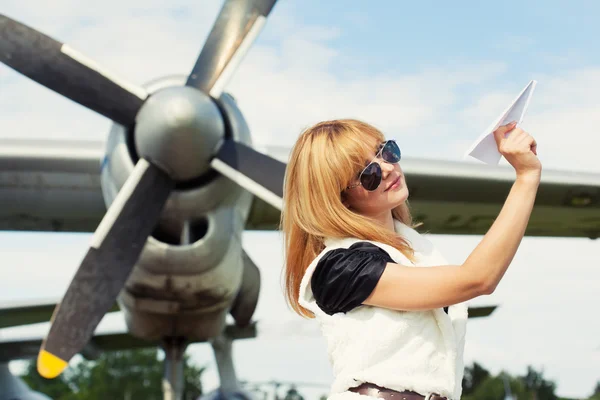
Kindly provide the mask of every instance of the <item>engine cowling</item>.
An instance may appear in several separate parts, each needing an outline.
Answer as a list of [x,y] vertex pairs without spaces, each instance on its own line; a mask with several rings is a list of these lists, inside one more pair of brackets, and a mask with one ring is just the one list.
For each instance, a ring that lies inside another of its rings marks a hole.
[[[182,336],[195,340],[205,340],[219,334],[224,327],[226,314],[230,310],[242,287],[244,266],[241,238],[253,196],[216,171],[210,170],[180,182],[166,203],[154,233],[149,238],[135,267],[118,299],[131,333],[144,339],[155,340],[165,336]],[[115,124],[110,131],[101,175],[103,195],[107,206],[111,204],[133,169],[138,157],[133,127],[126,128]],[[215,103],[223,117],[225,136],[251,146],[249,129],[233,98],[224,93]],[[145,87],[151,94],[171,86],[180,86],[185,83],[185,76],[165,78],[151,83]],[[244,286],[244,293],[256,293]],[[173,149],[173,157],[177,157],[177,151]]]

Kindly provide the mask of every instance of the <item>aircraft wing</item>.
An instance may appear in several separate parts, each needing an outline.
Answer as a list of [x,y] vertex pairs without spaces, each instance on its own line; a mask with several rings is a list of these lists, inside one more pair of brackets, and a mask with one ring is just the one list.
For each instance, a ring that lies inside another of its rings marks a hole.
[[100,186],[100,171],[102,159],[104,155],[104,144],[99,142],[64,140],[13,140],[1,139],[0,147],[0,230],[41,231],[94,232],[106,210]]
[[[47,299],[24,301],[9,303],[0,303],[0,329],[8,327],[12,327],[32,324],[46,322],[50,320],[56,306],[61,300],[60,298],[55,298],[51,299]],[[118,305],[116,303],[108,312],[119,311]]]
[[[88,359],[95,359],[100,352],[132,349],[139,348],[160,346],[160,341],[148,341],[136,338],[128,333],[125,327],[114,329],[98,330],[82,351],[81,355]],[[47,331],[47,329],[37,329],[36,333],[27,335],[19,334],[5,337],[5,331],[0,330],[0,363],[21,359],[27,359],[37,357],[43,340]],[[227,325],[225,329],[225,333],[234,340],[252,338],[256,337],[257,332],[256,323],[252,323],[244,327],[240,327],[233,325]],[[116,316],[119,312],[106,315],[111,317]],[[44,322],[48,322],[47,318]]]
[[[62,141],[2,140],[0,146],[0,230],[93,232],[106,212],[100,185],[100,172],[104,155],[104,143],[66,140]],[[422,223],[419,231],[437,234],[484,234],[498,214],[514,180],[512,168],[464,162],[416,159],[404,159],[401,164],[406,176],[410,192],[410,203],[415,220]],[[535,206],[526,234],[532,236],[585,237],[596,238],[600,231],[600,174],[544,170]],[[278,228],[280,215],[278,209],[255,197],[249,216],[246,228],[250,230],[273,230]],[[259,149],[283,161],[287,161],[287,152],[265,148]]]
[[[96,357],[99,351],[108,351],[130,349],[156,346],[160,343],[141,340],[130,335],[124,331],[116,331],[112,332],[107,332],[94,335],[82,352],[82,354],[85,358],[92,359]],[[0,337],[0,362],[7,362],[13,360],[34,358],[38,355],[44,335],[39,336],[14,338],[6,339]]]
[[[479,163],[416,159],[403,159],[400,163],[405,174],[410,193],[409,201],[415,222],[422,222],[419,231],[436,234],[485,234],[498,214],[514,181],[514,171],[509,167],[484,165]],[[600,232],[600,174],[550,170],[544,170],[535,205],[526,234],[532,236],[580,237],[596,238]],[[255,199],[249,218],[248,229],[256,229],[265,230],[276,229],[279,223],[279,211],[259,199]],[[266,149],[269,153],[282,161],[287,162],[287,153],[277,148],[270,150]]]
[[468,318],[481,318],[490,316],[496,309],[499,306],[493,305],[491,306],[469,306],[468,309]]

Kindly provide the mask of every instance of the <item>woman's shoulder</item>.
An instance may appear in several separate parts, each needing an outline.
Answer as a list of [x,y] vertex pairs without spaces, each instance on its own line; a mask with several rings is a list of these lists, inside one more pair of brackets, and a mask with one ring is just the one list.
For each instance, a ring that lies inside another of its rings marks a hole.
[[387,252],[372,242],[357,242],[346,248],[339,248],[330,250],[320,258],[312,274],[310,281],[311,290],[317,304],[321,310],[330,315],[340,312],[348,312],[361,305],[370,295],[376,286],[388,263],[394,262]]
[[360,256],[366,253],[370,255],[380,256],[384,256],[389,257],[389,254],[385,250],[382,245],[375,242],[367,241],[355,241],[355,242],[346,247],[340,247],[332,249],[325,248],[323,252],[324,253],[319,262],[323,261],[323,258],[330,258],[334,254],[342,254]]

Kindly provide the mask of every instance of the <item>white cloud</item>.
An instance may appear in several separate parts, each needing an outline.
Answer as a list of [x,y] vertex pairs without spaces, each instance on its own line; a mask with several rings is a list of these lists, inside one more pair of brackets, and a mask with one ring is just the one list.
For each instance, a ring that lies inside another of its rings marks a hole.
[[[390,136],[399,139],[406,155],[454,159],[460,159],[468,145],[514,97],[526,82],[511,82],[509,87],[499,88],[498,81],[506,71],[506,65],[493,62],[470,64],[449,63],[407,74],[392,66],[385,70],[364,70],[365,62],[357,49],[342,53],[330,42],[344,36],[340,28],[305,25],[294,17],[293,6],[278,3],[265,29],[228,86],[236,98],[253,131],[256,142],[290,145],[302,129],[318,120],[342,117],[362,118],[380,127]],[[90,10],[73,1],[63,0],[45,14],[28,10],[11,1],[6,9],[8,14],[68,43],[134,84],[142,84],[157,77],[177,73],[186,75],[191,69],[220,7],[220,2],[206,2],[200,7],[190,2],[179,2],[167,7],[159,1],[149,2],[135,1],[114,9],[115,2]],[[538,140],[541,159],[545,167],[598,171],[594,152],[600,142],[594,132],[600,118],[598,96],[600,69],[592,66],[585,69],[562,69],[555,75],[531,75],[539,81],[524,125]],[[111,125],[109,121],[1,66],[0,79],[2,83],[0,136],[103,138]]]
[[[407,132],[417,138],[432,135],[426,132],[446,120],[460,97],[460,89],[466,85],[479,84],[502,72],[505,66],[494,63],[482,63],[478,65],[451,65],[438,67],[411,74],[400,74],[394,71],[371,71],[359,75],[339,74],[340,66],[347,66],[350,72],[354,65],[364,63],[359,54],[342,54],[329,43],[343,34],[338,28],[302,25],[284,6],[278,4],[257,45],[252,49],[228,88],[236,97],[254,132],[257,142],[276,140],[289,145],[302,128],[319,120],[338,117],[362,118],[379,126],[392,136]],[[190,72],[218,9],[216,1],[208,9],[187,6],[183,18],[172,18],[171,13],[159,13],[160,5],[153,3],[147,10],[143,2],[134,2],[117,13],[108,8],[92,12],[83,10],[65,0],[48,17],[60,15],[63,24],[49,23],[14,5],[14,17],[66,42],[121,77],[136,84],[142,84],[159,76]],[[103,137],[110,122],[3,67],[4,94],[0,100],[7,110],[0,127],[3,136],[22,136],[24,131],[31,136],[82,137]],[[67,31],[64,26],[74,27]]]
[[[544,167],[556,169],[581,170],[596,172],[600,171],[597,161],[597,149],[600,145],[600,137],[596,134],[597,128],[600,124],[600,66],[583,68],[571,68],[552,75],[533,75],[532,79],[539,80],[522,126],[538,141],[538,153]],[[520,87],[512,85],[511,89],[493,90],[483,96],[469,107],[464,108],[460,113],[464,123],[468,122],[483,129],[514,99],[526,82]]]

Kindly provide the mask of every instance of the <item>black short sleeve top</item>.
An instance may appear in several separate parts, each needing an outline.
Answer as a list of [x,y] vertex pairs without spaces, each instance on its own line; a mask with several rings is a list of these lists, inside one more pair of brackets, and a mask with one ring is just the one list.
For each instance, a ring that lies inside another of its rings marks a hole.
[[[328,251],[318,262],[311,278],[311,290],[319,308],[329,316],[340,312],[345,313],[361,305],[369,297],[376,286],[388,263],[395,263],[386,251],[369,242],[358,242],[347,248],[341,248]],[[443,310],[447,312],[447,307]]]
[[378,282],[388,262],[394,262],[388,254],[376,245],[366,242],[358,242],[346,249],[342,248],[332,250],[326,253],[319,261],[313,273],[311,280],[311,288],[317,304],[325,313],[332,315],[338,312],[347,312],[361,305],[371,294]]

